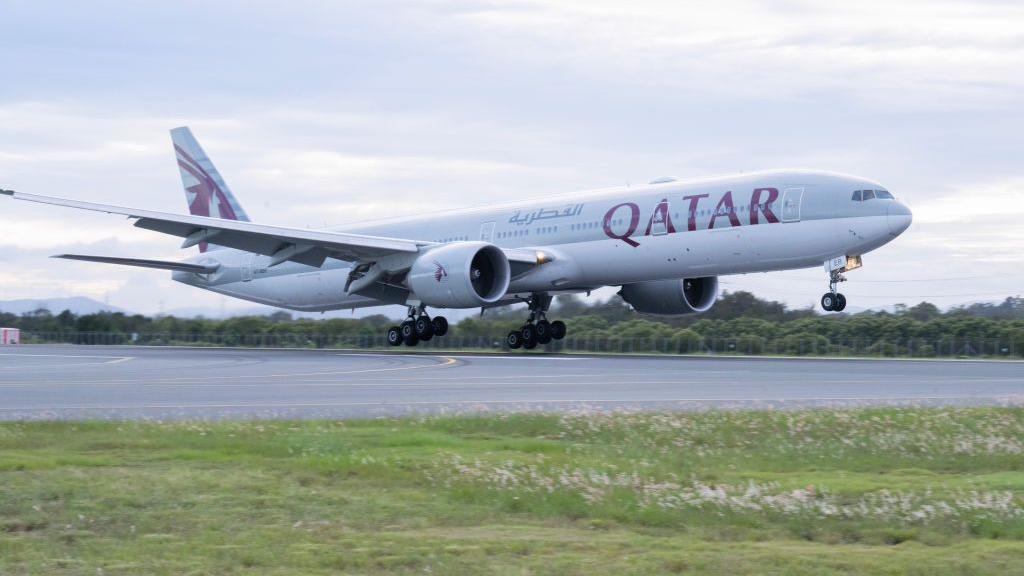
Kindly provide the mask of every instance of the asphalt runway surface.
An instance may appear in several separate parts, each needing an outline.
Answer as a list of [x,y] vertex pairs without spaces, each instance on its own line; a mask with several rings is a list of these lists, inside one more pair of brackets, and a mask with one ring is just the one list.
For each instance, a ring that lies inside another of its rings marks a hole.
[[938,360],[934,361],[666,356],[576,356],[535,354],[383,353],[355,351],[28,345],[0,348],[0,419],[133,418],[310,418],[369,417],[432,413],[464,413],[469,411],[745,408],[781,408],[815,406],[1024,404],[1024,362]]

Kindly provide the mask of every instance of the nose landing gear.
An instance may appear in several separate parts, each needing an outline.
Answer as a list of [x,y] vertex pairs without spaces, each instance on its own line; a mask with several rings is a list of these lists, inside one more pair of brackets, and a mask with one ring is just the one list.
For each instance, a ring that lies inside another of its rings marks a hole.
[[841,274],[841,269],[837,269],[830,272],[829,291],[822,296],[821,301],[821,306],[825,311],[834,312],[840,312],[844,310],[846,306],[846,297],[842,294],[837,292],[837,283],[846,281],[846,277]]
[[547,344],[553,340],[560,340],[566,336],[566,325],[561,321],[549,322],[546,317],[546,313],[551,301],[551,296],[546,294],[534,294],[528,302],[530,312],[527,322],[520,328],[509,333],[506,338],[506,344],[512,349],[524,348],[529,350],[535,348],[539,344]]
[[404,344],[408,346],[415,346],[421,341],[428,341],[437,336],[444,336],[448,330],[448,321],[442,316],[430,318],[422,304],[418,306],[408,306],[408,317],[401,325],[389,327],[387,331],[387,343],[393,346]]

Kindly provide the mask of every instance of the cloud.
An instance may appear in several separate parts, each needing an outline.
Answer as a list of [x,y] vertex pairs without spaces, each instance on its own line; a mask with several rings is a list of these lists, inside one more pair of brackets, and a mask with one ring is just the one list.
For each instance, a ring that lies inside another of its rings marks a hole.
[[480,34],[475,39],[497,56],[527,62],[532,66],[555,66],[607,79],[612,84],[661,85],[677,88],[684,100],[702,93],[737,100],[807,99],[828,90],[883,108],[945,109],[1013,105],[1024,83],[1022,72],[1022,8],[1011,3],[937,2],[916,1],[896,3],[874,0],[852,3],[730,1],[707,3],[667,1],[622,3],[612,0],[583,0],[563,2],[480,2],[453,17]]
[[[915,221],[928,224],[941,224],[956,223],[965,225],[990,223],[993,219],[1010,222],[1019,221],[1024,213],[1024,176],[986,182],[977,184],[956,186],[952,192],[924,203],[914,211]],[[1020,232],[1020,226],[1013,226],[1008,229]]]
[[[166,130],[190,124],[253,219],[281,225],[316,226],[639,182],[667,174],[687,178],[775,167],[810,167],[865,175],[886,185],[914,209],[916,223],[904,236],[866,259],[867,265],[852,276],[849,293],[877,304],[932,293],[919,283],[896,283],[878,291],[865,289],[877,280],[999,274],[1024,264],[1020,225],[1024,113],[1017,103],[1024,87],[1024,6],[1009,2],[822,2],[729,0],[723,2],[458,0],[419,2],[384,0],[374,4],[314,2],[295,6],[277,3],[69,4],[60,9],[25,2],[7,7],[0,65],[13,79],[0,95],[0,187],[175,212],[186,209]],[[137,229],[118,217],[0,200],[0,242],[6,294],[110,293],[114,305],[155,312],[155,291],[170,309],[217,296],[174,284],[163,273],[50,261],[51,253],[93,250],[125,256],[180,257],[176,239]],[[814,304],[824,286],[819,269],[727,279],[793,304]],[[1013,289],[1020,279],[993,279],[942,292],[964,294]]]

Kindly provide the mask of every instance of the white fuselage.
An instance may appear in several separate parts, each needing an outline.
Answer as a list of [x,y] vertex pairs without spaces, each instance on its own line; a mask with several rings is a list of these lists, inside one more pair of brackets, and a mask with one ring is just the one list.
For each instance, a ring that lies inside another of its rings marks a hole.
[[[540,199],[344,226],[336,231],[414,239],[430,242],[486,241],[505,249],[542,250],[552,261],[513,277],[507,294],[516,295],[581,291],[653,280],[700,277],[812,267],[837,256],[859,256],[892,240],[910,225],[911,211],[893,198],[852,201],[852,192],[863,189],[883,190],[876,182],[850,176],[802,170],[765,172],[687,182],[677,182],[567,194]],[[219,263],[221,269],[210,275],[176,272],[175,280],[235,297],[294,310],[315,311],[405,303],[409,295],[398,289],[346,296],[344,289],[352,263],[329,259],[319,268],[291,262],[269,268],[269,257],[230,249],[216,249],[190,260]]]

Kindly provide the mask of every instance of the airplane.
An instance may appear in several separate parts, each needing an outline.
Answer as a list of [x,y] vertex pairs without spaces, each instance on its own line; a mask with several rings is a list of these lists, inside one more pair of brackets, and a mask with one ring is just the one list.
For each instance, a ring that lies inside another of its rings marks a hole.
[[168,270],[178,282],[229,296],[296,311],[323,311],[399,304],[407,307],[407,320],[386,330],[388,344],[412,346],[449,332],[446,318],[428,315],[427,309],[488,308],[526,302],[529,314],[524,325],[506,336],[507,347],[531,349],[567,335],[565,323],[547,318],[552,297],[618,285],[620,296],[638,313],[670,316],[706,312],[718,298],[718,276],[823,266],[829,288],[820,301],[824,311],[843,311],[847,298],[836,290],[848,271],[861,267],[863,255],[892,241],[909,227],[913,213],[880,183],[853,176],[814,170],[775,170],[687,181],[663,177],[643,186],[611,188],[353,224],[333,229],[314,230],[253,223],[187,126],[170,131],[189,209],[189,216],[1,190],[15,199],[128,216],[137,227],[183,238],[181,249],[198,247],[200,253],[180,261],[60,253],[57,258]]

